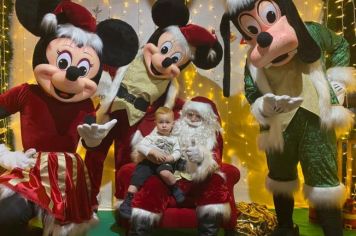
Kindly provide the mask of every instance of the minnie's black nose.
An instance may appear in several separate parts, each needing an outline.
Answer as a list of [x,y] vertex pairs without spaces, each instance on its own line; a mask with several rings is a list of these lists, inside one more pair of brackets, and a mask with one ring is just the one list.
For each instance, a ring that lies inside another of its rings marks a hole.
[[66,78],[71,81],[75,81],[79,78],[78,77],[82,75],[82,71],[78,68],[74,66],[70,66],[66,71]]
[[273,39],[272,35],[267,32],[261,32],[257,37],[257,42],[260,47],[264,48],[268,47],[272,43]]

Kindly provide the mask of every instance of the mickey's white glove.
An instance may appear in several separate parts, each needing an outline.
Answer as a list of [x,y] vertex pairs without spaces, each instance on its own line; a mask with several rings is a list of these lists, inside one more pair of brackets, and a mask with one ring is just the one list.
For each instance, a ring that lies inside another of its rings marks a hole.
[[116,118],[102,125],[96,124],[97,123],[91,124],[92,125],[86,124],[78,125],[77,129],[79,134],[83,140],[84,140],[86,145],[89,147],[95,147],[99,145],[109,132],[115,125],[117,122]]
[[36,159],[31,157],[36,153],[36,150],[32,148],[27,150],[25,153],[18,151],[13,152],[8,149],[4,144],[0,144],[0,166],[8,170],[13,170],[11,169],[17,168],[26,169],[31,168],[35,165]]
[[189,146],[186,150],[186,154],[188,158],[189,161],[196,163],[200,163],[202,162],[204,158],[202,154],[202,151],[198,148],[200,147],[194,146]]
[[303,98],[299,97],[291,97],[287,95],[278,96],[270,93],[268,93],[263,96],[263,100],[259,109],[264,116],[268,117],[281,113],[285,113],[290,111],[300,106],[303,101]]
[[339,82],[335,81],[330,81],[330,83],[340,104],[342,105],[344,102],[346,91],[345,85]]

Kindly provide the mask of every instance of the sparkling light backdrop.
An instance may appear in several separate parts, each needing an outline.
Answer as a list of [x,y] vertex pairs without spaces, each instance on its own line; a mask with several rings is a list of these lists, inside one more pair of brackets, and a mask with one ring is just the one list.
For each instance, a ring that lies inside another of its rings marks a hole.
[[[180,78],[181,87],[180,96],[184,98],[189,98],[199,95],[208,97],[217,103],[223,122],[225,144],[224,149],[224,160],[237,166],[241,172],[241,179],[235,190],[236,200],[252,201],[272,205],[271,195],[265,190],[264,181],[267,171],[264,153],[257,151],[256,138],[259,129],[256,122],[250,113],[250,108],[242,94],[243,86],[243,67],[245,62],[247,47],[240,44],[241,37],[232,25],[231,30],[236,39],[231,44],[232,67],[231,98],[223,98],[221,87],[222,83],[222,63],[216,68],[208,71],[198,70],[193,66],[189,66],[182,74]],[[140,45],[144,44],[156,28],[152,21],[150,8],[155,0],[104,0],[100,1],[90,0],[78,0],[77,2],[87,7],[99,21],[109,18],[118,18],[131,24],[139,36]],[[19,23],[14,12],[11,27],[11,36],[13,41],[14,53],[12,64],[12,78],[10,82],[11,87],[25,82],[35,83],[32,70],[32,53],[37,39],[24,29]],[[221,43],[219,27],[221,17],[224,11],[225,0],[187,0],[191,15],[191,22],[215,30]],[[317,21],[322,20],[322,0],[294,0],[303,19]],[[103,207],[111,207],[111,194],[113,174],[113,160],[111,152],[106,162],[101,202]],[[14,118],[11,125],[15,133],[16,148],[22,150],[18,117]],[[306,205],[300,192],[297,196],[297,206]]]

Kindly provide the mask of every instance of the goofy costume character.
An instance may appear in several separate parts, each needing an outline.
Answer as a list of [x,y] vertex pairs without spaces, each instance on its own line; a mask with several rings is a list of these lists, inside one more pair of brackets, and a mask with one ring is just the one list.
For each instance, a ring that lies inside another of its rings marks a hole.
[[[262,127],[259,143],[260,148],[266,152],[269,171],[266,183],[267,189],[273,193],[273,198],[278,220],[278,226],[271,235],[299,235],[298,225],[293,224],[292,216],[294,205],[293,192],[298,189],[297,163],[301,164],[305,181],[304,192],[306,197],[315,208],[325,235],[330,236],[342,236],[341,206],[344,200],[344,187],[340,182],[337,176],[336,143],[335,128],[350,128],[353,122],[352,113],[342,106],[345,88],[354,83],[352,76],[352,68],[348,67],[350,55],[348,44],[343,37],[336,34],[320,24],[302,21],[295,6],[291,0],[227,0],[227,11],[222,18],[221,27],[221,33],[224,39],[225,49],[225,84],[229,86],[230,68],[229,56],[230,51],[228,39],[230,35],[229,21],[231,21],[244,37],[250,47],[245,68],[245,95],[251,106],[251,111]],[[324,52],[329,52],[332,66],[325,72]],[[228,87],[224,92],[228,96]]]

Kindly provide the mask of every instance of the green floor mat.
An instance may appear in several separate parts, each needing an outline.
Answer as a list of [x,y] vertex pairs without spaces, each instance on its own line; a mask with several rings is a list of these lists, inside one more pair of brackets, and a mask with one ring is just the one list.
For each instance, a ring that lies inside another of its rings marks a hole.
[[[100,221],[99,225],[93,229],[89,232],[89,236],[125,236],[123,229],[116,226],[114,221],[113,212],[109,211],[100,211],[98,214]],[[294,219],[295,223],[299,225],[300,231],[300,236],[322,236],[323,234],[321,228],[317,225],[309,223],[308,216],[308,209],[295,209],[294,214]],[[192,229],[175,229],[170,230],[156,229],[153,234],[155,236],[196,236],[197,234],[196,230]],[[356,236],[356,230],[351,231],[345,230],[344,232],[344,236]],[[219,236],[223,236],[223,232],[220,232]]]

